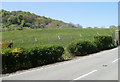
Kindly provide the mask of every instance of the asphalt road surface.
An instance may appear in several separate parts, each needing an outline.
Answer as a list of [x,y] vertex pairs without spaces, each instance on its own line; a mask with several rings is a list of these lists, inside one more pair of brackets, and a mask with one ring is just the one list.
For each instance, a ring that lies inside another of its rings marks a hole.
[[118,60],[119,62],[118,53],[118,48],[114,48],[114,49],[104,51],[86,56],[71,60],[71,61],[62,62],[54,65],[55,64],[42,68],[42,67],[38,69],[29,71],[23,72],[19,74],[10,75],[10,76],[3,77],[3,80],[118,80]]

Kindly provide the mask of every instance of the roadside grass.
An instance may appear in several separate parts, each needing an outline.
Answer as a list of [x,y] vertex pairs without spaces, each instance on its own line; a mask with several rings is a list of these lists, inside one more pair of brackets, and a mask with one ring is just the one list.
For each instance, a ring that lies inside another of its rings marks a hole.
[[[2,43],[13,42],[13,48],[19,47],[23,47],[28,48],[33,46],[34,45],[38,45],[51,44],[55,44],[63,46],[64,48],[67,47],[68,44],[73,41],[78,39],[93,40],[93,39],[96,34],[108,34],[113,36],[114,39],[115,37],[115,30],[117,29],[110,28],[112,29],[108,28],[61,28],[57,29],[53,28],[55,29],[40,29],[28,30],[16,31],[12,31],[2,32]],[[67,60],[72,58],[70,54],[66,51],[65,50],[63,57],[66,61]]]

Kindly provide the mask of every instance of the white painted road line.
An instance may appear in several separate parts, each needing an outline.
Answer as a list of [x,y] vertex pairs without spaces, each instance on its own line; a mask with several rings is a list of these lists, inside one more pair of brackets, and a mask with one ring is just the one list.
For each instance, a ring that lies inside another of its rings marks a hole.
[[114,59],[116,60],[112,61],[113,64],[115,62],[118,61],[118,59]]
[[0,82],[2,81],[2,78],[0,78]]
[[94,70],[90,72],[77,78],[73,80],[78,80],[82,78],[91,74],[97,71],[98,70]]

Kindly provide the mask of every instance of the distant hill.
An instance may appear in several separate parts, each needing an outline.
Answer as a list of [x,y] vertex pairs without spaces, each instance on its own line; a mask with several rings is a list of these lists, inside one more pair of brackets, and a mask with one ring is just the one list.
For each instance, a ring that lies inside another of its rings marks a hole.
[[66,23],[62,21],[57,20],[50,18],[48,18],[44,16],[40,16],[33,13],[28,12],[24,11],[10,11],[12,12],[4,10],[0,10],[0,17],[2,17],[2,20],[0,22],[2,28],[17,29],[24,29],[25,27],[33,29],[42,28],[75,28],[76,26],[74,24]]

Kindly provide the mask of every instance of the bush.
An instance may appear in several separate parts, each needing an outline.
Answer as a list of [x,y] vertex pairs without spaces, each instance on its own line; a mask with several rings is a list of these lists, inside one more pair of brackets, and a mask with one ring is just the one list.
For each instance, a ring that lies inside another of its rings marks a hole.
[[10,31],[12,31],[16,29],[12,27],[11,27],[10,27],[5,30]]
[[20,69],[20,66],[22,69],[22,63],[26,60],[24,54],[22,53],[24,53],[23,49],[17,48],[13,49],[8,48],[4,49],[2,51],[2,65],[3,69],[2,70],[4,74],[4,72],[8,72],[17,71],[15,70]]
[[13,49],[7,48],[2,50],[2,57],[3,67],[2,72],[4,73],[13,72],[20,69],[24,69],[38,66],[46,64],[53,63],[59,61],[62,56],[63,52],[64,52],[64,48],[61,46],[53,45],[49,45],[51,46],[36,46],[29,49],[17,48]]
[[94,37],[94,41],[97,46],[97,47],[99,50],[103,50],[108,49],[115,46],[113,39],[111,35],[97,35],[95,36]]
[[9,43],[4,43],[0,44],[0,47],[3,48],[11,48],[13,46],[13,42],[7,42]]
[[16,27],[15,30],[23,30],[23,28],[21,27]]
[[56,46],[54,45],[52,46],[48,46],[34,47],[28,50],[26,54],[29,54],[29,59],[33,67],[39,65],[47,64],[52,63],[57,61],[61,58],[64,51],[64,48],[60,46]]
[[83,56],[91,53],[97,52],[97,48],[95,44],[93,44],[95,43],[88,40],[78,40],[76,41],[75,41],[69,44],[68,49],[68,51],[72,54],[79,56]]
[[2,50],[2,69],[3,67],[2,71],[6,71],[7,72],[11,70],[14,70],[14,68],[16,64],[16,62],[15,55],[11,55],[11,50],[9,49],[6,49]]

